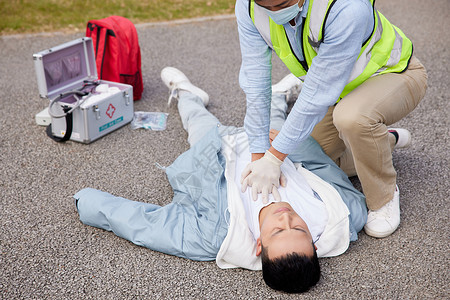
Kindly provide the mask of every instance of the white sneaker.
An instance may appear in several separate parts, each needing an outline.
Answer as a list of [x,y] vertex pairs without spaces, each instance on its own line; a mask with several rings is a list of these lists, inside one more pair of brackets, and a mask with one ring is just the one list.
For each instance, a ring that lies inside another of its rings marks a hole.
[[393,199],[386,204],[378,210],[369,210],[368,215],[367,221],[364,227],[366,234],[375,237],[379,238],[383,238],[388,236],[394,232],[398,227],[400,223],[399,189],[397,185],[395,191]]
[[292,99],[298,96],[298,95],[301,90],[302,84],[303,84],[301,80],[291,73],[290,74],[286,76],[276,84],[272,86],[272,93],[281,93],[286,94],[286,102],[288,102]]
[[407,129],[399,128],[389,128],[388,131],[393,134],[395,135],[396,132],[398,138],[394,148],[396,149],[399,148],[406,148],[410,146],[412,138],[411,139],[411,134]]
[[170,95],[168,101],[168,105],[170,106],[172,99],[178,99],[178,91],[181,90],[187,91],[191,93],[200,97],[206,108],[209,102],[209,96],[206,92],[199,88],[193,85],[186,76],[186,75],[179,70],[173,67],[165,67],[161,72],[161,78],[170,91]]

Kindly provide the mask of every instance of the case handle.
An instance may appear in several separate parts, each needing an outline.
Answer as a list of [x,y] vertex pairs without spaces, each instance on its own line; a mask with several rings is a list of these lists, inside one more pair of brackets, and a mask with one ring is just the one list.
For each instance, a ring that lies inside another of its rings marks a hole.
[[47,135],[52,139],[57,142],[64,142],[70,139],[72,133],[73,127],[73,117],[72,112],[69,112],[70,108],[66,106],[62,108],[66,114],[65,116],[66,124],[66,129],[65,133],[63,137],[58,137],[53,135],[52,130],[52,125],[47,126],[46,131]]

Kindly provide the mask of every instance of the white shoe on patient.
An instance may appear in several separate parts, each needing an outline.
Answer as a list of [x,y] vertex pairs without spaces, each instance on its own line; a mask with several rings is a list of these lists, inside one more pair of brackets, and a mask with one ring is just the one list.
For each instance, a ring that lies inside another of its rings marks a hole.
[[272,86],[272,94],[275,93],[279,93],[286,94],[286,102],[289,102],[291,100],[296,100],[296,98],[301,90],[302,84],[303,84],[301,80],[291,73],[290,74],[286,76],[276,84]]
[[199,88],[193,85],[186,76],[186,75],[179,70],[173,67],[165,67],[161,72],[161,79],[170,90],[170,94],[168,104],[170,106],[172,99],[178,99],[178,91],[182,90],[187,91],[201,98],[202,101],[205,107],[209,104],[209,96],[206,92]]
[[365,232],[369,235],[375,237],[379,238],[383,238],[388,236],[394,232],[398,227],[400,223],[399,189],[397,185],[396,188],[393,199],[386,204],[378,210],[369,210],[368,215],[367,221],[364,227]]

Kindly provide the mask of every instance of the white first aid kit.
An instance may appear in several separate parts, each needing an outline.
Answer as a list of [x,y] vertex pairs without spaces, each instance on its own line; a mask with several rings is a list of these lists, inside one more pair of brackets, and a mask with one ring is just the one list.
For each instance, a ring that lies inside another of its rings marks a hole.
[[[84,143],[89,143],[129,123],[133,118],[133,87],[130,85],[102,80],[98,79],[92,38],[80,38],[34,54],[33,55],[40,97],[50,99],[48,113],[51,118],[51,123],[47,128],[47,134],[56,141],[61,142],[68,140]],[[36,116],[36,121],[44,126],[49,121],[45,119],[45,110]]]

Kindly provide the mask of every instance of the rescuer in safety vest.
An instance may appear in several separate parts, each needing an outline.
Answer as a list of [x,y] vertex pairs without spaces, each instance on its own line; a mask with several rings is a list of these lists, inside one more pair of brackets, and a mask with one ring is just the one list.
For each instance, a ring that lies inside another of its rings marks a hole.
[[[424,96],[427,85],[427,76],[425,68],[413,54],[413,45],[401,30],[390,23],[374,6],[374,0],[236,0],[236,12],[242,57],[242,62],[239,79],[241,87],[246,94],[247,108],[244,124],[249,139],[252,161],[242,173],[241,181],[243,190],[250,186],[254,197],[260,192],[265,199],[272,193],[274,198],[279,198],[278,187],[286,183],[280,170],[280,166],[287,155],[310,135],[317,140],[327,154],[350,176],[357,175],[361,182],[369,210],[365,231],[372,236],[382,238],[394,232],[400,223],[399,192],[392,160],[392,149],[409,146],[412,135],[405,129],[387,127],[403,118],[415,108]],[[270,120],[272,49],[292,73],[304,81],[303,87],[285,123],[279,132],[270,129]]]

